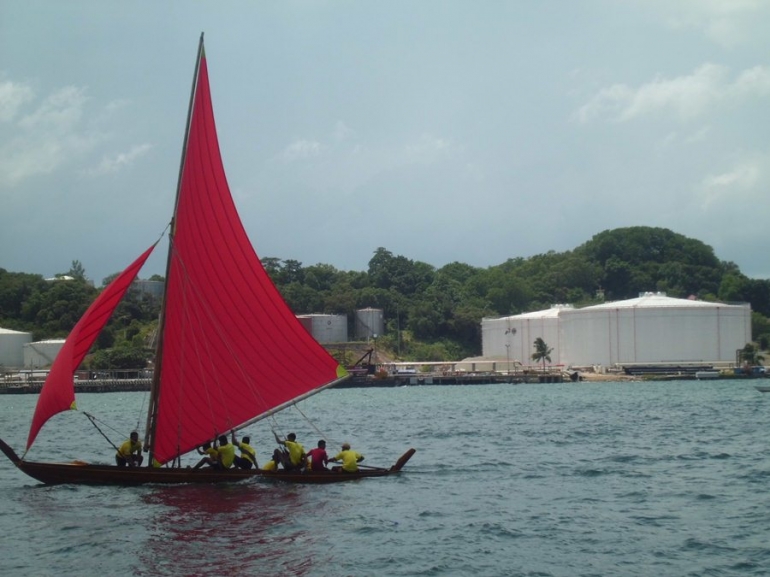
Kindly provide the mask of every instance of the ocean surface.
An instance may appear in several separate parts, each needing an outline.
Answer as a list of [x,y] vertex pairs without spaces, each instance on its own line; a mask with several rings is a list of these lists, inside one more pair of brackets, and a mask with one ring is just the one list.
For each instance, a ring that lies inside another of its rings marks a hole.
[[[282,435],[294,430],[308,450],[324,434],[332,447],[346,440],[367,457],[363,464],[389,466],[411,446],[418,450],[401,475],[326,486],[294,486],[258,480],[223,486],[130,487],[39,486],[0,455],[0,574],[15,576],[207,575],[260,576],[638,576],[770,575],[770,395],[755,391],[756,381],[661,382],[454,386],[328,390],[277,416],[276,422],[255,424],[247,430],[262,462],[274,449],[271,425]],[[81,412],[68,412],[51,419],[28,456],[30,460],[112,462],[114,451]],[[80,394],[78,407],[103,420],[102,430],[117,444],[144,419],[147,401],[145,393]],[[4,395],[0,397],[0,436],[21,454],[37,396]]]

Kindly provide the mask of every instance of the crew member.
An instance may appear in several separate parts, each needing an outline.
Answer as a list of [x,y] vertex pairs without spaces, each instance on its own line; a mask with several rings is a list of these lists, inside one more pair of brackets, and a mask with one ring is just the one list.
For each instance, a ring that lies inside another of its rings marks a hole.
[[326,466],[329,460],[325,448],[326,444],[325,440],[318,440],[317,447],[308,452],[308,456],[310,459],[310,469],[313,471],[326,471],[328,470]]
[[237,468],[244,469],[258,468],[255,450],[250,445],[250,437],[245,435],[239,443],[235,435],[235,430],[232,433],[232,444],[239,449],[241,452],[240,456],[236,455],[234,458],[234,463]]
[[139,440],[137,431],[130,432],[130,438],[123,443],[118,450],[115,456],[117,466],[122,467],[129,466],[133,467],[141,465],[143,461],[142,448],[142,444]]
[[283,465],[286,470],[300,470],[304,467],[306,454],[302,445],[296,441],[296,436],[293,432],[288,434],[286,440],[281,440],[274,431],[274,435],[277,443],[285,446],[288,451],[288,456],[283,461]]
[[348,473],[354,473],[358,471],[358,463],[364,460],[364,456],[357,452],[351,449],[350,443],[343,443],[341,452],[329,461],[336,462],[342,461],[341,471]]

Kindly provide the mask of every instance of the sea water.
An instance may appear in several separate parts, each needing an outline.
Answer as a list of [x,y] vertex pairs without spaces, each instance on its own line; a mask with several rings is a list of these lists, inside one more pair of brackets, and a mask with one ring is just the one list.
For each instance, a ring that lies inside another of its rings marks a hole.
[[[420,576],[765,575],[770,574],[770,395],[757,392],[754,381],[706,381],[454,386],[327,390],[278,415],[276,422],[254,424],[246,430],[263,462],[275,447],[271,427],[283,435],[293,430],[308,450],[323,434],[332,454],[344,440],[367,457],[363,464],[389,466],[411,446],[418,450],[401,475],[325,486],[288,485],[261,480],[226,485],[117,487],[41,486],[4,460],[0,465],[0,574],[21,576],[108,575]],[[58,415],[48,422],[27,458],[34,460],[111,462],[115,451],[80,411]],[[102,431],[115,443],[122,442],[132,428],[142,427],[147,400],[144,393],[80,394],[78,407],[100,418]],[[20,452],[24,445],[36,396],[4,395],[0,397],[0,436]]]

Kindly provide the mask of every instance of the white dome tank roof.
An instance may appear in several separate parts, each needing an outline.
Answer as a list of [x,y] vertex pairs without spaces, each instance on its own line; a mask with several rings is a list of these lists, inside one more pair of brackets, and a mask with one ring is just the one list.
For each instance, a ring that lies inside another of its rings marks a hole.
[[0,335],[2,334],[6,334],[10,335],[14,334],[19,335],[32,334],[30,333],[23,332],[21,331],[17,331],[9,329],[0,328]]
[[675,298],[666,296],[666,293],[658,292],[641,293],[638,298],[629,299],[620,301],[608,302],[602,304],[586,307],[579,310],[595,310],[608,309],[631,308],[664,308],[668,307],[685,308],[709,308],[729,306],[736,306],[727,304],[688,299]]

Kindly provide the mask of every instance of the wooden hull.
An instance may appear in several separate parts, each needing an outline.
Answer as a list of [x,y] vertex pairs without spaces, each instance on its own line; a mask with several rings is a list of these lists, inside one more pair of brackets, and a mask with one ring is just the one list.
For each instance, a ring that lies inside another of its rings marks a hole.
[[221,471],[208,468],[197,469],[179,468],[120,467],[109,465],[97,465],[76,463],[45,463],[24,461],[4,442],[0,438],[0,449],[22,472],[44,484],[119,485],[164,484],[203,484],[236,482],[248,479],[259,478],[292,483],[315,484],[323,484],[343,482],[372,477],[379,477],[397,474],[414,453],[415,449],[409,449],[391,469],[381,468],[360,469],[357,473],[327,472],[304,472],[248,470],[232,469]]

